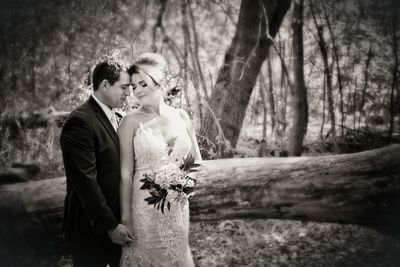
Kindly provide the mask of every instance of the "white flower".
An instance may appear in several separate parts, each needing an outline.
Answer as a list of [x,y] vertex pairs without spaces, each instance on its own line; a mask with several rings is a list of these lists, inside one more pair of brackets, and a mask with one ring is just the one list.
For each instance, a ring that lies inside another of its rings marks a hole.
[[[166,192],[166,201],[172,204],[174,202],[179,202],[185,203],[189,197],[193,195],[193,192],[187,194],[183,192],[190,187],[193,188],[196,181],[188,176],[188,171],[181,170],[179,162],[171,162],[164,165],[155,171],[151,173],[147,173],[143,176],[154,183],[147,183],[146,188],[142,188],[150,191],[155,190],[155,194],[156,193],[162,194],[159,201],[161,201]],[[185,206],[183,204],[182,208]],[[160,190],[160,186],[162,190]]]
[[186,181],[186,186],[189,187],[194,187],[195,184],[193,180],[190,179]]

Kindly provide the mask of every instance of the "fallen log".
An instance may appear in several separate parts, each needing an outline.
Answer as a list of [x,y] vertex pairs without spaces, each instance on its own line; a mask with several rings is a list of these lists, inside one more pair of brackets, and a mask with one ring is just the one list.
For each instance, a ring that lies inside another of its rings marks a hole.
[[34,164],[29,164],[15,163],[10,166],[0,166],[0,184],[6,184],[22,182],[27,182],[33,180],[35,180],[40,171],[40,167]]
[[18,115],[14,116],[7,116],[1,119],[0,120],[0,125],[3,127],[16,127],[20,128],[23,127],[28,129],[41,128],[45,128],[52,124],[54,124],[61,128],[65,119],[71,113],[68,111],[57,111],[53,108],[49,108],[48,110],[38,112],[28,113],[22,113]]
[[191,203],[191,220],[209,220],[243,218],[265,218],[294,219],[357,224],[373,227],[382,231],[398,231],[400,222],[400,144],[394,144],[382,148],[359,153],[313,157],[225,159],[205,162],[199,174],[201,182]]
[[[299,219],[372,225],[400,219],[400,212],[390,209],[400,205],[400,144],[395,144],[379,149],[351,154],[310,157],[268,158],[240,158],[203,161],[197,174],[198,180],[196,194],[191,200],[191,220],[210,220],[240,218],[272,218]],[[65,192],[65,177],[0,186],[0,209],[11,211],[15,214],[26,213],[45,213],[49,210],[61,209]]]
[[[400,145],[396,144],[379,149],[352,154],[311,157],[276,158],[241,158],[204,161],[198,172],[198,183],[196,193],[191,200],[191,221],[198,221],[243,218],[271,218],[308,220],[357,224],[375,227],[378,231],[397,230],[400,222]],[[50,236],[60,236],[63,201],[65,193],[65,177],[0,186],[0,212],[2,219],[0,235],[6,229],[13,229],[21,223],[34,222],[36,228],[40,228]]]

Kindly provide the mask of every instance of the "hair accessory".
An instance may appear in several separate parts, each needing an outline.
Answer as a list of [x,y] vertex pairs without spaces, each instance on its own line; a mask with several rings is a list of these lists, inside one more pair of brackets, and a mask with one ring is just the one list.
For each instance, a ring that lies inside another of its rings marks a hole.
[[154,82],[160,85],[163,80],[165,76],[165,72],[164,71],[166,66],[166,62],[162,55],[154,53],[147,52],[142,54],[136,59],[135,63],[139,68],[141,70],[154,80]]

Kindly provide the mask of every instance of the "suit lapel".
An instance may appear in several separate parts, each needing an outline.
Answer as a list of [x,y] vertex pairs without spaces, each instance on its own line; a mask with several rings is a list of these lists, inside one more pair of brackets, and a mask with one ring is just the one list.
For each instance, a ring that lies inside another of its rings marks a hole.
[[118,150],[119,152],[119,141],[118,136],[111,123],[101,108],[98,104],[93,98],[92,95],[89,99],[89,103],[90,105],[96,113],[96,116],[102,124],[108,133],[110,135]]

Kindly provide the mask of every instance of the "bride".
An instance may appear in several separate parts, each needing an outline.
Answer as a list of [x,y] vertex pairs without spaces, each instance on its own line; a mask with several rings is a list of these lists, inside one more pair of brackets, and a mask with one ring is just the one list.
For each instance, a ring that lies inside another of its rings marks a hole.
[[147,203],[143,200],[151,195],[147,190],[140,190],[141,184],[140,180],[144,174],[155,170],[168,163],[183,159],[191,153],[195,160],[201,160],[200,152],[191,122],[186,112],[166,105],[163,100],[161,85],[164,79],[165,61],[161,55],[152,53],[143,53],[127,71],[130,75],[133,88],[133,93],[139,102],[140,107],[129,115],[125,116],[118,130],[120,142],[121,160],[121,181],[120,185],[121,203],[121,215],[122,223],[128,226],[132,231],[135,237],[134,242],[123,246],[120,266],[194,266],[193,260],[188,241],[189,225],[189,204],[187,199],[181,198],[171,203],[171,211],[165,210],[163,213]]

